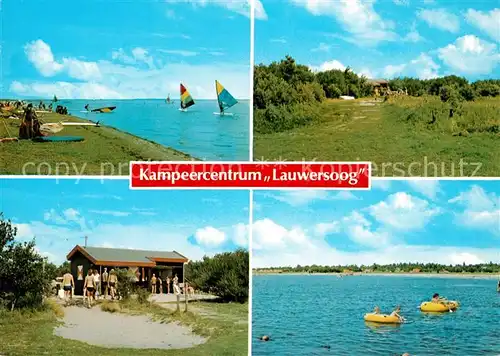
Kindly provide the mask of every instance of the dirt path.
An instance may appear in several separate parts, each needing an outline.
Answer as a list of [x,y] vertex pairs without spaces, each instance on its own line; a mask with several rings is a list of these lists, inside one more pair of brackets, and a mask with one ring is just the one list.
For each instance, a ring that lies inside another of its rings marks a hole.
[[102,311],[98,306],[90,309],[79,307],[69,307],[64,309],[65,315],[63,320],[64,324],[53,330],[55,334],[64,338],[76,340],[103,347],[118,348],[136,348],[145,349],[149,348],[164,349],[174,349],[189,348],[204,343],[205,339],[192,333],[190,329],[175,322],[165,324],[154,322],[147,316],[133,316],[117,313],[113,314]]

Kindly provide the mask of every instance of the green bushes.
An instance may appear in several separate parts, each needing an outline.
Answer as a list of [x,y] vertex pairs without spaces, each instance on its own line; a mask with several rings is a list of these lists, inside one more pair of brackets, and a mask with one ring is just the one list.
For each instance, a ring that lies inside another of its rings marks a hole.
[[0,306],[6,307],[11,310],[25,308],[29,308],[34,309],[42,306],[45,295],[49,292],[50,288],[51,273],[45,269],[46,259],[36,252],[34,240],[27,242],[18,242],[14,240],[18,230],[8,220],[4,220],[2,212],[0,215]]
[[248,251],[242,250],[218,254],[213,257],[204,257],[202,261],[193,262],[187,265],[186,274],[190,284],[200,291],[218,296],[224,301],[233,301],[242,303],[248,301],[249,285],[249,255]]
[[325,92],[322,85],[315,80],[315,76],[308,67],[296,64],[294,59],[288,56],[279,63],[275,62],[268,66],[260,65],[256,66],[254,77],[254,128],[256,132],[263,133],[278,132],[287,130],[310,123],[316,116],[315,112],[309,113],[309,109],[321,102],[326,98]]

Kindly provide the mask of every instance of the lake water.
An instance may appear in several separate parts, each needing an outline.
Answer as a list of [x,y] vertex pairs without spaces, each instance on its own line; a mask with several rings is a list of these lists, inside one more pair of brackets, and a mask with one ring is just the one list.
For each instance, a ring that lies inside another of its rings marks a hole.
[[[406,352],[413,356],[450,355],[463,356],[488,355],[500,356],[500,294],[496,290],[496,281],[476,279],[364,276],[341,277],[324,275],[253,276],[253,289],[252,310],[253,330],[252,355],[385,355],[400,355]],[[402,310],[401,315],[407,319],[407,323],[397,326],[377,326],[365,324],[363,317],[366,312],[371,312],[377,304],[383,313],[390,312],[398,303]],[[422,313],[418,308],[421,302],[430,299],[435,292],[451,300],[458,300],[462,305],[455,313],[430,314]],[[263,335],[270,335],[273,341],[263,342],[257,339]],[[329,345],[330,349],[321,347]]]
[[[217,100],[196,100],[196,104],[188,109],[188,112],[182,112],[178,110],[180,101],[174,99],[174,104],[169,105],[163,100],[60,100],[57,104],[66,106],[71,114],[82,118],[100,122],[104,125],[111,126],[138,136],[178,150],[203,160],[224,161],[249,160],[249,100],[241,101],[229,110],[234,116],[221,117],[213,114],[218,111]],[[87,102],[91,109],[108,106],[114,106],[118,107],[111,113],[92,113],[82,112]]]

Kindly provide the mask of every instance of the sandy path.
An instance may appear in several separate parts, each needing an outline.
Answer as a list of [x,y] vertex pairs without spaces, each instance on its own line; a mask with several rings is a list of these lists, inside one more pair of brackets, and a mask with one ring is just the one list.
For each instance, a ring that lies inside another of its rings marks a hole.
[[205,339],[192,333],[190,329],[175,322],[164,324],[153,322],[148,316],[133,316],[117,313],[103,312],[98,306],[91,309],[77,307],[65,307],[64,324],[54,329],[55,334],[64,338],[76,340],[103,347],[118,348],[122,347],[129,348],[139,348],[176,349],[192,347],[204,343]]

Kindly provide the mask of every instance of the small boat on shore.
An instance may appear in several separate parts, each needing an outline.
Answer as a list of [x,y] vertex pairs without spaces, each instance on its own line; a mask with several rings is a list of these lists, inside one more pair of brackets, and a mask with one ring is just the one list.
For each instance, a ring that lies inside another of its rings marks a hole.
[[91,110],[91,112],[102,113],[109,113],[116,109],[116,106],[109,106],[111,107],[106,107],[94,109]]

